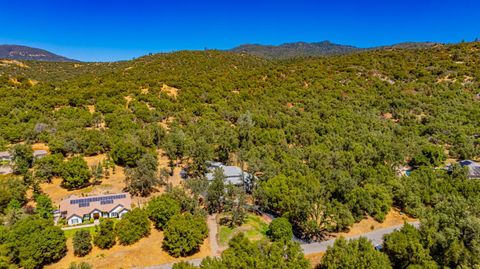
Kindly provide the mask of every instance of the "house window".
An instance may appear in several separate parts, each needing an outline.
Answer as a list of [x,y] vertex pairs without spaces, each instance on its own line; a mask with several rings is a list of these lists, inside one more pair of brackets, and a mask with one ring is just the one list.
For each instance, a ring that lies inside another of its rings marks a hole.
[[118,213],[116,212],[112,212],[111,215],[111,217],[116,218],[118,217]]
[[72,219],[72,224],[75,225],[73,224],[78,224],[79,222],[77,218],[73,218],[75,219]]

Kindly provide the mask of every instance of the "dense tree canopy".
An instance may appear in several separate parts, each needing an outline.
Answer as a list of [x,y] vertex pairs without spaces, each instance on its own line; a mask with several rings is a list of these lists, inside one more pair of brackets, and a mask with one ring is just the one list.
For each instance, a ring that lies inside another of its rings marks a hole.
[[419,231],[413,226],[405,223],[401,230],[389,234],[384,237],[383,251],[387,254],[394,268],[408,268],[418,266],[422,268],[438,268],[438,267],[429,254],[429,250],[424,247],[421,240]]
[[50,198],[46,195],[38,195],[35,200],[36,202],[36,213],[41,217],[47,219],[52,219],[53,215],[54,207]]
[[66,243],[66,238],[62,230],[58,227],[54,226],[52,221],[32,216],[19,221],[9,230],[7,240],[7,245],[11,254],[21,267],[28,268],[37,268],[57,260],[64,256],[67,250]]
[[205,221],[202,217],[194,216],[189,213],[173,216],[167,223],[164,229],[164,238],[162,247],[171,255],[175,257],[188,256],[198,251],[201,244],[202,244],[208,233],[207,225]]
[[288,220],[288,219],[280,217],[273,220],[272,221],[269,225],[269,229],[268,234],[270,238],[274,241],[288,241],[292,239],[293,235],[292,227]]
[[310,268],[310,264],[304,257],[300,247],[297,243],[289,242],[286,243],[278,242],[271,244],[264,242],[250,242],[242,233],[232,238],[229,244],[229,248],[223,252],[220,258],[207,258],[202,261],[200,268],[208,269],[221,268],[236,268],[243,269],[254,268],[265,269],[270,268],[291,269],[303,269]]
[[317,267],[319,269],[387,269],[391,267],[388,257],[384,254],[376,250],[368,239],[363,237],[347,241],[347,240],[342,237],[335,241],[334,246],[328,248],[320,263]]
[[71,189],[82,187],[89,181],[91,174],[88,166],[86,162],[83,158],[79,157],[73,157],[73,158],[61,164],[60,169],[60,174],[63,179],[62,183],[66,188]]
[[149,201],[148,205],[146,209],[148,213],[150,219],[154,222],[157,229],[162,229],[169,220],[175,215],[180,213],[181,207],[179,203],[168,195],[161,195],[163,196],[156,197]]
[[[218,51],[186,51],[141,57],[135,60],[112,63],[54,63],[26,62],[28,68],[10,64],[0,65],[0,147],[15,152],[17,174],[47,181],[57,175],[62,177],[66,188],[82,188],[89,180],[88,166],[78,157],[106,153],[116,164],[129,167],[127,186],[133,194],[148,195],[158,178],[155,156],[165,154],[171,173],[180,166],[185,167],[196,195],[206,195],[207,209],[212,213],[235,207],[228,203],[229,194],[220,180],[214,181],[205,193],[205,160],[214,160],[237,165],[254,175],[252,182],[246,182],[245,190],[254,194],[255,203],[263,209],[287,218],[292,225],[295,235],[308,240],[323,239],[333,232],[345,231],[356,221],[370,217],[382,222],[393,206],[422,219],[420,242],[424,250],[412,239],[411,245],[390,249],[397,262],[417,262],[416,258],[403,258],[404,249],[417,248],[419,257],[426,257],[426,251],[439,266],[470,266],[477,263],[478,209],[480,181],[466,179],[466,169],[454,165],[447,169],[444,163],[445,159],[476,159],[480,154],[480,124],[479,87],[480,42],[435,46],[428,49],[381,49],[341,56],[271,61],[252,56]],[[0,177],[0,210],[3,214],[10,203],[14,217],[25,203],[25,187],[36,181]],[[46,143],[55,157],[33,161],[30,145],[39,142]],[[182,199],[181,211],[192,211],[193,200]],[[414,169],[402,177],[408,164]],[[231,211],[241,216],[242,210]]]
[[135,208],[123,216],[123,218],[116,223],[115,228],[120,244],[125,245],[130,245],[136,242],[142,238],[150,234],[150,222],[147,214],[144,209]]
[[158,168],[158,163],[156,158],[148,153],[143,155],[140,159],[136,161],[136,167],[132,168],[128,168],[126,171],[126,187],[129,192],[133,195],[146,196],[152,192],[161,182],[159,173]]

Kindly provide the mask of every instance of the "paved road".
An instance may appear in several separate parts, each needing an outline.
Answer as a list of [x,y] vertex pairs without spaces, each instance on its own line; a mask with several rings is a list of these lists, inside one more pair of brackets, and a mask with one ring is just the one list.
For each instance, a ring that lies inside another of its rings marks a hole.
[[[360,237],[365,237],[371,241],[373,245],[381,244],[383,241],[383,236],[401,228],[403,224],[400,225],[392,226],[391,227],[375,230],[371,232],[351,237],[347,237],[347,239],[356,239]],[[310,254],[322,252],[325,252],[329,246],[333,246],[335,239],[324,241],[316,243],[304,244],[301,245],[302,251],[303,249],[304,254]],[[418,228],[419,224],[418,220],[417,222],[411,222],[411,224]]]
[[[401,228],[403,224],[400,225],[392,226],[391,227],[375,230],[371,232],[351,237],[347,237],[347,239],[356,239],[360,237],[365,237],[371,241],[373,245],[382,244],[383,236]],[[321,252],[325,252],[329,246],[333,246],[335,239],[325,241],[316,243],[301,244],[301,247],[305,255],[312,254]],[[145,268],[146,269],[170,269],[173,267],[173,263],[169,263]],[[187,261],[197,266],[201,263],[202,259],[192,259]],[[418,228],[420,223],[421,222],[418,221],[409,223],[413,225]],[[209,216],[209,229],[212,224]],[[212,234],[210,231],[210,239],[215,238],[214,235],[212,238]],[[217,226],[215,222],[214,228],[216,233]],[[212,248],[212,253],[216,253],[218,255],[219,253],[213,251],[213,245]]]
[[[168,264],[157,265],[149,267],[145,267],[142,269],[172,269],[174,263],[166,263]],[[199,259],[195,259],[185,260],[189,263],[194,264],[192,265],[199,266],[201,264],[202,258],[197,258]]]

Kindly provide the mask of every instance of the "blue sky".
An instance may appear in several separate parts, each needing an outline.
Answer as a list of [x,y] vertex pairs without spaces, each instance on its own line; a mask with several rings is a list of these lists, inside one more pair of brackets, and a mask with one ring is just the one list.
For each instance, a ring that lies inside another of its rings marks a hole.
[[247,43],[274,44],[299,41],[315,42],[324,40],[363,47],[391,44],[406,41],[431,41],[451,43],[463,40],[470,41],[480,36],[480,0],[458,0],[454,1],[438,0],[413,0],[306,1],[302,0],[252,1],[190,1],[186,0],[154,1],[139,0],[125,1],[80,0],[44,1],[0,0],[0,44],[18,44],[43,48],[58,54],[85,61],[104,61],[125,60],[152,52],[165,52],[177,50],[213,48],[224,49]]

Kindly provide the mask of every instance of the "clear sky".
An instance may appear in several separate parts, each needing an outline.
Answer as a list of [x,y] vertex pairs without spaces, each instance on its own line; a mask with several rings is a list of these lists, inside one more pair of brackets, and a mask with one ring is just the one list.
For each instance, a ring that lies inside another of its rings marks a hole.
[[64,56],[85,61],[104,61],[125,60],[152,52],[166,52],[175,50],[212,48],[225,49],[246,43],[275,44],[299,41],[315,42],[324,40],[363,47],[391,44],[406,41],[431,41],[451,43],[463,40],[470,41],[480,36],[480,0],[357,0],[332,0],[328,1],[280,0],[204,1],[172,0],[168,1],[124,0],[44,0],[40,1],[0,0],[0,44],[18,44],[42,48]]

